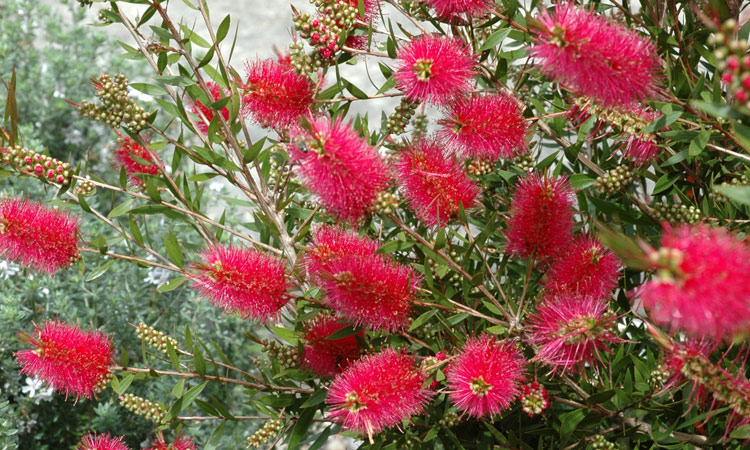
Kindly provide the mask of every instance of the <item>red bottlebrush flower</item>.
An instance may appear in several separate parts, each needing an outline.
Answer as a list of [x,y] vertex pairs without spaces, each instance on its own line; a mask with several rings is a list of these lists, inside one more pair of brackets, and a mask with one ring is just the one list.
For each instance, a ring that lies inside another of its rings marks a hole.
[[652,252],[650,257],[658,271],[653,279],[638,290],[637,295],[649,311],[649,315],[654,322],[667,326],[674,330],[684,330],[692,336],[731,340],[736,333],[747,333],[750,329],[750,285],[746,282],[750,267],[750,248],[727,231],[702,225],[693,226],[685,225],[675,229],[666,229],[663,235],[661,248]]
[[618,282],[620,266],[618,259],[613,253],[603,248],[598,241],[590,237],[581,235],[576,237],[572,247],[563,255],[550,265],[543,283],[546,292],[551,295],[579,295],[600,298],[607,298],[616,287]]
[[91,433],[86,436],[84,436],[78,444],[75,450],[131,450],[123,441],[123,437],[112,437],[108,434],[101,434]]
[[293,134],[290,151],[295,162],[299,163],[299,172],[309,190],[318,196],[327,209],[340,219],[354,223],[366,215],[372,208],[379,192],[383,190],[389,181],[388,173],[380,155],[348,125],[344,125],[340,120],[333,121],[329,118],[319,118],[310,120],[310,128],[306,130],[297,129]]
[[396,425],[413,415],[419,413],[429,400],[432,393],[422,387],[428,377],[416,367],[411,356],[390,347],[378,353],[366,356],[355,362],[343,373],[335,378],[329,389],[326,403],[332,408],[329,417],[345,427],[367,435],[372,441],[372,435],[388,427]]
[[406,44],[398,53],[399,66],[394,76],[398,89],[402,91],[408,99],[415,101],[425,101],[437,104],[444,104],[455,96],[468,92],[471,88],[471,80],[474,74],[475,61],[469,50],[454,38],[423,35]]
[[136,186],[142,186],[145,181],[137,175],[144,174],[155,175],[159,173],[159,166],[163,165],[158,158],[154,159],[149,151],[144,147],[128,137],[118,139],[118,148],[114,151],[115,161],[115,167],[124,167],[130,182]]
[[330,270],[329,265],[331,262],[344,256],[359,257],[364,257],[373,256],[379,247],[378,242],[367,237],[360,237],[353,233],[349,233],[340,228],[324,226],[318,229],[314,235],[314,244],[311,250],[307,255],[305,259],[308,270],[313,277]]
[[461,203],[465,209],[473,208],[479,189],[468,176],[459,162],[452,157],[448,157],[436,143],[432,142],[420,141],[402,153],[398,168],[400,183],[411,206],[422,221],[431,226],[440,223],[441,226],[448,222],[451,217],[457,214]]
[[545,387],[536,381],[523,385],[521,389],[521,394],[519,398],[522,404],[522,410],[532,417],[539,414],[543,414],[549,405],[549,398],[548,393]]
[[655,95],[660,63],[653,43],[635,32],[587,10],[579,9],[571,2],[561,2],[556,5],[553,13],[542,10],[538,18],[540,23],[537,30],[536,43],[530,50],[532,56],[538,59],[540,70],[546,75],[573,90],[576,94],[593,98],[603,106],[626,106]]
[[175,441],[170,444],[167,444],[163,436],[159,436],[154,443],[154,445],[146,450],[197,450],[197,447],[192,438],[188,437],[180,436],[176,437]]
[[513,95],[504,93],[488,95],[474,94],[451,103],[447,108],[447,117],[441,121],[443,128],[439,131],[439,135],[448,148],[465,156],[494,161],[503,158],[512,158],[526,151],[525,141],[527,126],[522,114],[524,107]]
[[331,261],[326,271],[319,275],[321,283],[327,294],[326,304],[346,319],[374,330],[395,331],[404,327],[410,322],[410,314],[420,281],[420,277],[411,267],[392,263],[380,254],[367,257],[355,255],[347,255]]
[[602,352],[611,352],[605,344],[625,342],[611,331],[615,324],[616,316],[609,311],[607,301],[601,298],[570,295],[564,295],[557,297],[548,297],[538,307],[535,313],[528,317],[527,342],[539,346],[539,351],[533,360],[551,366],[553,372],[560,371],[564,372],[570,369],[583,370],[585,363],[596,364],[601,360]]
[[660,148],[652,134],[631,134],[624,143],[620,147],[623,154],[626,158],[632,161],[637,166],[642,166],[656,159],[660,153]]
[[521,353],[511,341],[499,341],[485,334],[477,338],[469,338],[461,352],[448,368],[446,376],[450,399],[459,409],[474,417],[490,416],[508,408],[519,393],[519,383],[523,378],[526,362]]
[[[199,129],[202,133],[206,134],[208,130],[208,125],[214,117],[215,111],[208,106],[204,105],[200,100],[195,100],[192,106],[192,112],[199,117],[197,117],[196,122]],[[224,96],[226,96],[223,89],[217,84],[213,82],[207,82],[206,84],[210,91],[206,93],[211,101],[218,101]],[[229,120],[229,108],[223,107],[220,112],[222,117],[227,121]],[[203,118],[200,117],[202,113]]]
[[279,129],[295,124],[298,118],[309,113],[312,102],[315,85],[309,78],[297,74],[288,58],[268,59],[247,64],[247,82],[242,87],[244,95],[243,102],[245,107],[261,126]]
[[[344,370],[360,356],[361,346],[356,336],[352,335],[337,339],[328,339],[332,334],[348,326],[329,315],[319,315],[307,324],[303,336],[304,344],[304,365],[318,375],[325,377],[331,377]],[[359,337],[363,336],[363,332],[359,332]]]
[[[724,438],[734,430],[750,422],[750,382],[745,375],[746,371],[747,347],[739,353],[737,359],[728,365],[733,368],[732,372],[722,367],[721,362],[715,363],[711,361],[710,356],[717,346],[709,341],[689,340],[685,342],[675,344],[666,354],[661,367],[668,379],[665,384],[664,391],[681,385],[686,381],[692,384],[690,397],[691,401],[690,408],[697,404],[712,410],[727,406],[731,407],[727,421]],[[715,419],[714,414],[709,414],[702,424]]]
[[279,260],[253,249],[245,249],[230,247],[215,246],[204,251],[202,255],[203,262],[194,265],[200,274],[193,276],[197,290],[214,304],[229,313],[238,313],[244,318],[249,318],[265,322],[277,315],[279,311],[289,300],[287,292],[289,285],[284,264]]
[[573,208],[574,194],[568,183],[567,176],[550,178],[544,175],[531,174],[519,181],[511,203],[511,216],[507,223],[508,227],[506,231],[507,250],[524,258],[533,257],[540,261],[547,262],[560,256],[567,250],[573,239]]
[[79,221],[65,212],[46,208],[42,204],[14,198],[0,199],[0,256],[36,270],[51,273],[68,266],[81,256],[78,249],[79,231]]
[[465,14],[471,17],[482,17],[491,11],[494,3],[488,0],[426,0],[426,3],[432,7],[439,17],[444,17],[451,18]]
[[15,354],[17,362],[21,365],[21,373],[45,381],[56,391],[79,398],[90,398],[97,392],[100,385],[108,380],[110,373],[110,365],[113,361],[111,340],[108,336],[97,331],[83,331],[76,326],[61,322],[46,321],[42,327],[36,326],[34,335],[22,334],[22,339],[33,346],[33,349],[19,351]]

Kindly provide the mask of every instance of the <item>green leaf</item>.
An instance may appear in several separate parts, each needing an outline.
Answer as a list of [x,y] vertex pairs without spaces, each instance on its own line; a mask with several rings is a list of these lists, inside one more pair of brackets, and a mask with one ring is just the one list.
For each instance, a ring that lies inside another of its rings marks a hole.
[[664,191],[670,188],[677,180],[681,178],[680,174],[670,177],[665,173],[656,183],[653,190],[652,195],[655,195]]
[[571,187],[575,190],[581,190],[587,188],[595,183],[596,179],[584,174],[572,174],[569,179]]
[[174,234],[170,230],[167,236],[164,237],[164,240],[166,247],[167,252],[171,260],[179,267],[184,269],[184,260],[183,255],[178,242]]
[[740,113],[735,110],[730,106],[726,104],[721,104],[711,103],[699,100],[691,100],[690,105],[712,116],[720,118],[730,118],[739,119],[743,117]]
[[121,216],[127,213],[131,208],[133,204],[134,200],[132,198],[125,201],[110,211],[107,217],[110,218],[116,218]]
[[176,289],[188,280],[184,277],[177,277],[164,284],[163,284],[157,288],[157,291],[162,293],[171,291]]
[[193,361],[195,370],[198,374],[202,376],[206,374],[206,363],[199,346],[195,346],[193,356]]
[[291,450],[297,449],[304,438],[310,425],[311,425],[316,412],[316,408],[309,408],[302,410],[293,428],[289,439],[288,448]]
[[584,419],[586,414],[585,410],[581,409],[577,409],[569,413],[560,415],[562,422],[560,427],[561,443],[565,444],[568,440],[577,427],[580,422]]
[[491,34],[480,48],[479,51],[480,53],[495,47],[503,41],[509,34],[511,30],[510,28],[504,28],[496,31]]
[[328,340],[336,340],[344,338],[355,334],[358,331],[352,326],[347,326],[342,328],[331,334],[324,339]]
[[606,391],[594,393],[585,401],[589,404],[600,404],[604,403],[610,399],[616,394],[616,390],[606,390]]
[[711,130],[704,130],[690,143],[689,150],[689,156],[696,156],[701,153],[706,146],[710,139],[711,134]]
[[184,86],[182,87],[193,85],[197,83],[188,77],[178,76],[155,76],[154,79],[165,84],[175,86]]
[[212,433],[208,440],[203,448],[205,450],[212,450],[217,449],[223,435],[223,430],[227,423],[227,421],[223,421]]
[[227,36],[230,26],[231,19],[229,13],[223,20],[217,29],[216,38],[217,43],[220,43]]
[[105,262],[97,267],[89,273],[85,279],[86,283],[92,281],[100,277],[110,269],[113,264],[116,261],[112,259]]
[[307,450],[317,450],[327,443],[331,430],[331,425],[327,426],[318,436],[313,443]]
[[714,186],[714,190],[734,201],[738,203],[746,205],[750,205],[750,186],[736,186],[724,184]]
[[289,343],[293,345],[297,345],[298,340],[297,334],[292,330],[280,327],[272,327],[272,331],[277,335]]
[[410,326],[408,330],[410,332],[417,328],[421,326],[436,314],[439,311],[436,309],[432,309],[422,314],[416,319],[414,321]]
[[750,424],[746,424],[736,429],[731,432],[730,437],[734,439],[746,439],[750,438]]
[[642,131],[643,134],[650,133],[661,130],[667,127],[673,123],[682,116],[682,111],[676,111],[660,116],[644,128]]
[[186,408],[191,405],[204,389],[208,385],[208,381],[206,381],[190,389],[180,398],[174,403],[168,412],[166,416],[166,420],[170,420],[175,418]]
[[327,390],[320,389],[307,399],[299,408],[306,408],[319,405],[319,404],[323,403],[327,395]]
[[359,99],[366,99],[368,98],[367,94],[352,83],[346,79],[342,78],[341,80],[347,90],[355,97]]
[[162,87],[157,85],[142,83],[131,83],[130,85],[132,88],[148,95],[155,96],[166,95],[167,91]]

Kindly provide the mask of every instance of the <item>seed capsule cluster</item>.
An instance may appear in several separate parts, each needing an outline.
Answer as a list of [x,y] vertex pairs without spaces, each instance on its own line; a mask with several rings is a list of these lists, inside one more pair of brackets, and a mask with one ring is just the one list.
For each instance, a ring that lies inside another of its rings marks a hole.
[[470,162],[467,169],[472,176],[479,177],[492,173],[494,168],[492,162],[485,160],[475,159]]
[[157,423],[162,422],[167,412],[166,408],[162,405],[132,394],[122,394],[119,399],[122,406],[133,413],[144,417]]
[[282,429],[284,421],[281,419],[274,419],[265,423],[264,426],[257,431],[247,439],[247,443],[248,447],[258,447],[262,444],[266,443],[269,439],[273,438]]
[[118,74],[113,77],[103,73],[100,77],[91,80],[95,88],[100,104],[90,103],[84,99],[79,107],[80,114],[103,123],[115,129],[124,126],[132,132],[137,133],[147,127],[147,115],[144,109],[137,105],[134,100],[128,97],[128,80],[124,75]]
[[531,172],[535,167],[536,161],[534,157],[531,152],[527,152],[512,158],[514,159],[510,160],[512,165],[520,170],[527,172]]
[[448,412],[438,421],[439,425],[449,428],[454,426],[461,422],[460,416],[455,412]]
[[656,203],[652,205],[655,218],[662,222],[665,221],[671,223],[685,223],[694,224],[699,222],[701,218],[701,214],[699,209],[692,205],[676,204]]
[[416,114],[413,119],[412,124],[413,128],[413,132],[415,139],[419,137],[423,137],[427,134],[427,130],[428,120],[426,114]]
[[94,195],[96,191],[96,186],[92,181],[88,180],[81,180],[77,182],[75,190],[75,195],[80,195],[84,197],[88,197]]
[[598,105],[590,99],[585,97],[575,98],[574,103],[579,111],[584,111],[584,118],[587,115],[594,115],[616,128],[628,134],[641,134],[642,130],[653,120],[650,112],[641,110],[628,110],[620,108],[609,107],[605,108]]
[[10,148],[0,148],[0,153],[3,163],[10,165],[21,173],[45,180],[51,183],[56,183],[62,185],[70,185],[72,174],[69,163],[65,163],[59,160],[16,145]]
[[164,353],[168,353],[168,343],[170,343],[175,350],[178,348],[178,343],[175,339],[156,329],[141,322],[136,326],[136,333],[138,337],[143,340],[149,345]]
[[727,90],[732,94],[739,105],[750,108],[750,55],[748,55],[748,43],[745,39],[737,40],[732,38],[736,33],[738,25],[736,20],[730,19],[725,22],[717,32],[710,36],[709,43],[717,46],[714,52],[717,62],[717,70],[721,72],[721,79],[727,86]]
[[522,386],[522,392],[520,398],[523,411],[526,412],[531,418],[535,415],[542,414],[549,405],[549,397],[546,389],[536,381]]
[[391,214],[397,208],[399,203],[398,198],[394,193],[386,191],[381,191],[377,196],[375,201],[374,208],[375,212],[382,214]]
[[386,127],[389,133],[396,134],[400,134],[404,132],[406,126],[414,115],[417,104],[405,98],[404,97],[396,108],[394,113],[386,120]]
[[265,343],[262,351],[268,354],[269,359],[277,361],[283,369],[290,369],[298,367],[299,363],[299,357],[297,348],[283,345],[276,341],[270,341]]
[[616,444],[609,441],[602,435],[596,435],[592,442],[592,448],[595,450],[615,450],[618,448]]
[[290,47],[290,59],[298,74],[312,74],[330,63],[335,55],[341,48],[340,42],[356,22],[358,12],[357,8],[350,6],[345,0],[314,0],[310,2],[314,3],[320,14],[313,18],[310,13],[298,14],[294,21],[295,29],[301,38],[308,43],[312,50],[309,54],[305,52],[305,46],[303,42],[293,43]]
[[609,170],[597,178],[593,185],[595,189],[607,196],[619,191],[630,184],[634,177],[634,173],[632,169],[625,165],[621,165]]

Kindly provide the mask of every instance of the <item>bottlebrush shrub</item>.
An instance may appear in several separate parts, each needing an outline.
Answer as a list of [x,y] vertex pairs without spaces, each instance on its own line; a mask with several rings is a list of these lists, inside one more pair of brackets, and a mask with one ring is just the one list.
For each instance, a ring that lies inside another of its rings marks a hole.
[[[309,14],[294,7],[290,21],[296,33],[289,42],[268,42],[268,47],[289,45],[288,56],[232,68],[228,46],[238,22],[228,15],[216,29],[203,1],[195,17],[208,31],[178,25],[167,2],[153,2],[135,17],[111,5],[100,14],[104,21],[132,33],[125,60],[157,69],[153,80],[127,85],[127,76],[101,75],[90,99],[69,99],[91,119],[103,122],[131,140],[145,137],[164,165],[128,184],[128,164],[120,180],[101,179],[88,161],[70,161],[64,184],[39,175],[26,156],[36,154],[42,171],[44,148],[21,150],[11,110],[0,138],[3,174],[44,179],[51,188],[43,209],[65,202],[111,227],[112,235],[60,229],[61,218],[28,213],[32,201],[5,200],[12,213],[0,221],[3,254],[37,270],[61,269],[75,254],[87,284],[106,279],[111,265],[130,263],[175,274],[146,301],[157,302],[160,292],[178,289],[219,306],[206,321],[170,330],[154,330],[139,348],[122,347],[120,361],[105,361],[115,395],[136,398],[128,390],[151,382],[172,383],[172,397],[148,400],[166,410],[152,432],[159,437],[168,426],[200,448],[229,448],[265,442],[290,448],[316,447],[338,432],[353,437],[360,448],[564,448],[739,447],[750,437],[750,401],[745,362],[750,351],[750,292],[747,287],[750,210],[750,109],[739,95],[750,60],[746,56],[748,29],[733,9],[712,10],[708,4],[620,5],[558,3],[550,7],[478,1],[315,1]],[[91,354],[57,343],[51,363],[37,331],[17,354],[21,369],[66,389],[55,377],[89,381]],[[220,330],[232,340],[204,342],[204,327],[222,325],[230,313],[245,326]],[[257,421],[244,436],[224,432],[226,420]],[[223,351],[240,338],[248,362],[234,361]],[[70,243],[68,252],[48,249],[52,234]],[[91,383],[67,391],[77,397],[94,397]],[[155,98],[151,108],[139,105],[132,89]],[[208,438],[194,433],[193,422],[215,429]],[[30,222],[35,225],[18,235],[9,225]],[[160,220],[159,240],[146,216]],[[8,108],[14,108],[12,83],[8,83]]]

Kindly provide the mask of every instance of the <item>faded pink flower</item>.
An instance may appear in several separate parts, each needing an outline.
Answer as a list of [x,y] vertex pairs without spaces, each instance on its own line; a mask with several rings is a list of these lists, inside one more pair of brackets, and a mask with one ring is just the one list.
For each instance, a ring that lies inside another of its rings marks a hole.
[[543,73],[580,95],[594,99],[603,106],[625,106],[655,96],[661,65],[653,43],[636,32],[591,11],[577,8],[573,2],[561,2],[556,5],[553,13],[542,10],[538,17],[540,24],[536,30],[535,44],[530,50],[531,55],[538,60],[538,66]]
[[336,259],[347,256],[348,257],[356,256],[363,257],[373,256],[379,247],[378,242],[366,236],[361,237],[354,233],[350,233],[340,228],[328,226],[321,226],[314,234],[314,242],[312,247],[306,256],[305,261],[309,272],[314,278],[329,270],[329,264]]
[[112,437],[108,434],[103,434],[90,433],[83,437],[76,447],[76,450],[131,450],[123,441],[123,437]]
[[75,325],[54,321],[46,321],[41,328],[37,324],[33,335],[21,333],[22,340],[31,345],[32,349],[19,351],[14,355],[21,368],[21,373],[44,381],[56,391],[67,396],[72,395],[78,398],[92,398],[102,383],[107,381],[111,372],[110,365],[113,361],[112,344],[109,336],[97,331],[83,331]]
[[326,208],[341,220],[355,223],[370,212],[380,191],[384,189],[389,180],[388,172],[379,153],[354,131],[350,125],[345,125],[338,119],[334,121],[329,118],[320,118],[310,119],[309,128],[304,129],[300,128],[293,132],[290,150],[294,162],[299,163],[299,173],[308,189],[319,197]]
[[397,88],[402,91],[408,99],[420,102],[424,101],[436,104],[444,104],[454,97],[467,92],[471,89],[471,83],[474,73],[475,61],[469,50],[457,39],[432,35],[423,35],[416,38],[401,48],[398,54],[398,68],[394,76]]
[[396,331],[403,328],[409,323],[412,305],[416,298],[418,288],[421,278],[411,267],[391,262],[384,255],[375,254],[370,256],[346,255],[332,260],[319,276],[321,283],[327,294],[325,302],[328,306],[346,319],[374,330]]
[[229,313],[237,313],[244,318],[249,318],[264,322],[277,316],[279,311],[289,300],[288,290],[289,283],[284,264],[275,258],[253,249],[246,249],[216,245],[203,252],[202,257],[203,261],[193,265],[198,272],[193,278],[195,287],[201,295],[207,298],[215,305],[222,308]]
[[607,298],[616,287],[618,282],[620,267],[617,257],[611,252],[603,248],[597,240],[584,235],[579,235],[575,239],[571,247],[558,259],[553,262],[547,271],[543,284],[546,292],[550,295],[579,295],[600,298]]
[[491,11],[494,4],[491,0],[426,0],[426,3],[431,6],[439,17],[444,17],[451,18],[465,14],[472,17],[482,17],[486,15]]
[[80,258],[78,247],[79,237],[79,223],[77,219],[63,211],[45,208],[42,204],[14,198],[2,198],[0,202],[0,256],[36,270],[52,274],[58,270],[69,266]]
[[267,59],[247,64],[247,82],[242,86],[243,98],[243,103],[246,109],[261,126],[279,129],[295,124],[298,118],[309,113],[312,102],[315,85],[309,78],[297,74],[290,61],[288,56],[277,59]]
[[333,334],[349,325],[338,321],[330,315],[322,314],[317,316],[305,325],[303,336],[304,346],[304,354],[303,361],[304,365],[318,375],[325,377],[331,377],[345,370],[350,364],[358,359],[362,349],[357,336],[362,337],[363,332],[336,339],[328,339]]
[[[203,104],[200,100],[195,100],[192,105],[192,111],[197,117],[196,122],[199,130],[205,134],[208,132],[208,125],[212,120],[216,112],[208,106]],[[210,91],[206,93],[212,102],[220,100],[222,97],[227,95],[221,87],[216,83],[208,81],[206,84],[209,90]],[[229,120],[229,110],[227,107],[223,107],[220,111],[222,117],[227,121]]]
[[534,313],[528,317],[526,341],[540,348],[533,360],[551,366],[553,372],[574,370],[583,371],[585,362],[594,366],[601,362],[602,352],[610,353],[607,343],[620,343],[625,341],[612,332],[617,317],[608,308],[608,302],[602,298],[571,295],[563,295],[556,297],[546,297]]
[[518,182],[511,203],[511,216],[507,223],[506,237],[507,241],[507,251],[518,255],[523,258],[532,257],[539,261],[548,262],[561,256],[569,247],[573,239],[573,210],[574,194],[565,176],[551,177],[538,174],[530,174]]
[[451,363],[447,370],[446,377],[450,399],[459,409],[474,417],[492,416],[508,408],[519,394],[519,386],[524,377],[525,359],[512,341],[499,341],[484,333],[481,337],[468,339],[460,354]]
[[505,93],[487,95],[473,94],[450,103],[446,108],[446,118],[440,121],[442,128],[439,132],[440,137],[449,149],[465,156],[494,162],[501,158],[511,158],[528,151],[525,142],[527,126],[522,114],[524,107],[513,95]]
[[331,410],[328,416],[333,420],[342,424],[344,428],[353,430],[366,435],[372,440],[372,435],[384,429],[395,425],[415,414],[419,413],[428,402],[432,393],[423,387],[427,377],[415,364],[412,357],[389,347],[379,353],[368,355],[353,363],[346,371],[335,378],[328,391],[326,402]]
[[692,336],[731,340],[737,334],[746,334],[750,329],[750,284],[746,281],[750,270],[750,249],[747,244],[725,230],[701,225],[683,225],[675,229],[664,229],[661,249],[652,251],[650,257],[657,271],[652,280],[639,288],[635,294],[649,311],[649,317],[656,323],[667,326],[673,330],[684,330]]
[[167,444],[163,436],[159,436],[154,443],[154,445],[146,450],[197,450],[197,447],[192,438],[183,436],[177,436],[171,444]]
[[422,221],[431,226],[439,223],[442,226],[458,213],[461,203],[465,209],[474,208],[479,189],[466,173],[460,163],[453,157],[447,156],[435,142],[419,141],[403,152],[397,167],[400,183],[411,206]]
[[118,147],[114,150],[115,163],[115,167],[123,167],[128,176],[129,181],[136,186],[142,186],[145,182],[139,175],[145,174],[156,175],[159,173],[159,166],[163,166],[163,163],[157,158],[152,157],[153,152],[150,152],[144,147],[128,137],[121,137],[118,141]]
[[629,134],[627,139],[620,147],[621,151],[626,158],[632,161],[637,166],[642,166],[657,159],[661,151],[655,139],[655,135],[651,134]]

